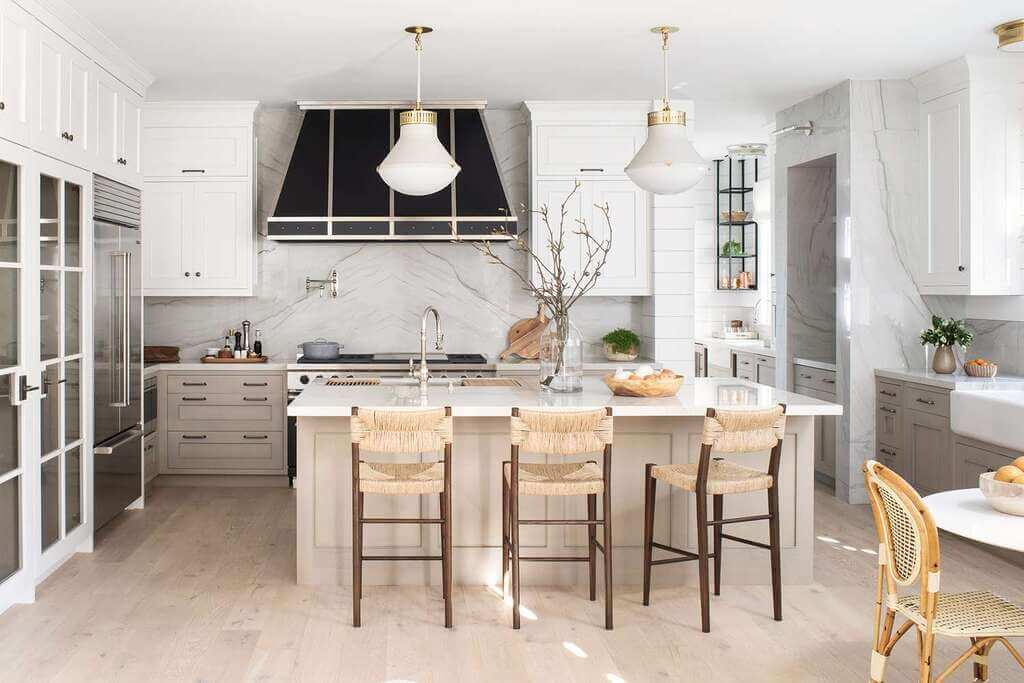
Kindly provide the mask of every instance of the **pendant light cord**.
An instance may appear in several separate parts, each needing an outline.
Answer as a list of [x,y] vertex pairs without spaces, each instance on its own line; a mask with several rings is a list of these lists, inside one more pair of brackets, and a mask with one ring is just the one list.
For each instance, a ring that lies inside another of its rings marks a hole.
[[666,111],[670,110],[669,99],[669,72],[668,68],[669,40],[669,32],[663,29],[662,34],[663,68],[663,83],[664,87],[663,108]]
[[415,36],[415,45],[417,61],[416,104],[415,109],[420,111],[421,107],[421,58],[422,50],[421,35],[418,31]]

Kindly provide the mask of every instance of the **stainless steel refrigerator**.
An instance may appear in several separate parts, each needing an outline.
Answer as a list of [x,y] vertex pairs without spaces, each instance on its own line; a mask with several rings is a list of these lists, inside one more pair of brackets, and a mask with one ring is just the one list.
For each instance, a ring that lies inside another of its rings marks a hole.
[[142,379],[141,198],[141,191],[100,176],[95,176],[94,185],[94,438],[94,520],[96,529],[102,527],[142,495]]

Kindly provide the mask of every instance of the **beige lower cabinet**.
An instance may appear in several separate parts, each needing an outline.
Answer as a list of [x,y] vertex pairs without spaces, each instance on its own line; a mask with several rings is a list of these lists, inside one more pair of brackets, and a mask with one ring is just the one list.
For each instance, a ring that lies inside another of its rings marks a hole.
[[[833,416],[820,416],[814,419],[816,424],[815,443],[815,474],[826,481],[835,479],[837,418]],[[824,401],[837,402],[835,375],[833,371],[793,364],[794,392]],[[772,372],[774,376],[774,366]]]
[[157,383],[162,388],[160,422],[163,451],[161,474],[216,474],[285,475],[287,470],[285,447],[286,403],[285,379],[282,373],[260,373],[236,370],[208,373],[169,373]]
[[989,444],[981,443],[967,437],[954,435],[954,465],[956,480],[955,488],[977,488],[980,474],[997,470],[998,468],[1012,463],[1018,453]]
[[158,474],[159,470],[159,432],[152,432],[143,438],[143,446],[144,483],[148,483],[154,479]]

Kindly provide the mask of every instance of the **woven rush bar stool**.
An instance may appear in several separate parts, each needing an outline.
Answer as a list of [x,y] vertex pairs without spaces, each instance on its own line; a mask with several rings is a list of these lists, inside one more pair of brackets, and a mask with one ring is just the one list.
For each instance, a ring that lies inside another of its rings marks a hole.
[[[779,521],[778,475],[785,424],[785,405],[763,410],[745,411],[706,410],[699,463],[663,465],[647,464],[645,470],[645,499],[643,577],[643,605],[650,605],[651,571],[655,565],[698,560],[699,578],[702,632],[710,633],[709,558],[715,559],[714,594],[719,596],[721,586],[722,540],[726,539],[769,550],[770,555],[774,616],[775,621],[782,621],[781,582],[781,547]],[[676,487],[696,494],[698,552],[694,553],[653,540],[657,480]],[[768,514],[752,515],[727,519],[723,517],[724,495],[767,490]],[[766,544],[725,533],[724,525],[751,521],[768,521],[770,542]],[[712,458],[712,452],[740,455],[762,452],[770,449],[769,471],[765,472],[718,458]],[[653,560],[654,548],[674,553],[677,557]],[[707,533],[709,527],[713,529],[714,551],[709,553]],[[708,520],[707,495],[712,495],[713,517]]]
[[[929,511],[918,493],[900,475],[870,459],[863,469],[879,541],[878,568],[873,646],[870,669],[870,681],[882,683],[888,658],[898,641],[912,628],[916,628],[918,638],[919,680],[923,683],[932,682],[932,660],[935,634],[970,639],[971,645],[935,678],[937,682],[945,680],[963,663],[972,659],[975,680],[988,681],[988,655],[996,643],[1004,645],[1023,669],[1024,657],[1008,642],[1007,637],[1024,637],[1024,609],[988,591],[940,593],[940,554],[937,528]],[[898,589],[919,584],[916,591],[901,596]],[[897,615],[907,620],[893,632]]]
[[[452,420],[450,407],[425,410],[395,410],[361,409],[353,407],[351,421],[352,493],[353,511],[353,627],[361,626],[362,566],[364,561],[441,561],[443,594],[445,605],[445,628],[453,627],[452,568],[451,487]],[[399,556],[363,554],[363,527],[367,524],[439,524],[441,532],[441,556],[423,555]],[[366,493],[389,495],[439,495],[439,518],[368,518],[364,516],[364,497]],[[397,454],[418,454],[425,451],[443,451],[443,461],[403,463],[366,462],[360,459],[360,447],[375,452]]]
[[[605,603],[605,628],[611,630],[613,626],[612,538],[610,512],[610,480],[613,427],[611,408],[579,411],[538,411],[513,408],[511,422],[511,460],[503,462],[503,482],[502,486],[503,522],[502,586],[505,591],[510,565],[513,606],[513,629],[520,629],[520,562],[587,562],[589,566],[589,599],[596,600],[597,549],[601,551],[604,559]],[[521,525],[585,525],[588,530],[588,556],[524,557],[520,555],[519,532]],[[588,519],[561,519],[557,520],[519,519],[519,499],[520,495],[563,496],[587,495]],[[594,461],[547,464],[519,463],[520,450],[532,453],[569,456],[602,451],[603,459],[601,467]],[[597,518],[597,494],[602,494],[602,519]],[[597,540],[597,526],[603,529],[601,542]]]

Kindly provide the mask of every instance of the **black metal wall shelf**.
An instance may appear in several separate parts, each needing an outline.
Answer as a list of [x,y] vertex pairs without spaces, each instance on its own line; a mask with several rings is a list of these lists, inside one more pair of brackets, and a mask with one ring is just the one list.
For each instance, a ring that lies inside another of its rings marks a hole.
[[[755,188],[746,186],[747,178],[747,159],[726,157],[715,161],[716,186],[715,215],[717,223],[716,254],[716,288],[721,291],[749,291],[757,289],[758,269],[758,222],[747,219],[753,207],[746,197]],[[732,220],[734,212],[747,212],[742,220]],[[754,158],[754,182],[758,180],[758,160]],[[724,187],[722,164],[726,164],[726,177]],[[734,170],[738,172],[738,185],[734,185]],[[723,204],[722,195],[728,198]]]

